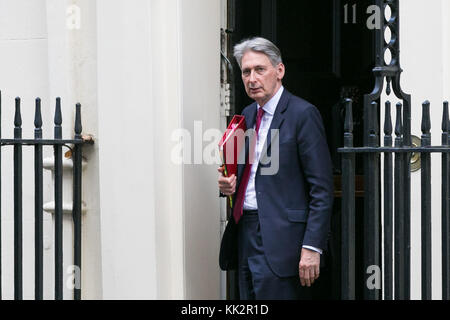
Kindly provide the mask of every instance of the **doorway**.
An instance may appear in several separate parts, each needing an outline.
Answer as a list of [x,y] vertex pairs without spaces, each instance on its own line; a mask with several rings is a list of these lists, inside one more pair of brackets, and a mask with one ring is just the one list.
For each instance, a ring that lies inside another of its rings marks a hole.
[[[255,36],[261,36],[270,40],[280,48],[286,69],[283,86],[292,93],[307,100],[317,107],[322,116],[326,131],[328,144],[332,158],[335,183],[335,197],[329,247],[322,257],[325,261],[325,266],[317,283],[315,296],[319,299],[340,299],[340,256],[341,167],[340,156],[336,149],[343,146],[344,98],[353,98],[353,109],[355,146],[363,146],[363,95],[371,92],[374,86],[373,68],[375,64],[375,32],[366,27],[366,21],[369,16],[366,12],[368,6],[374,4],[374,0],[343,1],[339,0],[279,0],[228,0],[228,21],[229,39],[227,49],[227,55],[232,58],[232,47],[243,39]],[[356,157],[356,270],[362,270],[363,262],[363,215],[364,203],[363,176],[363,162],[361,158]],[[253,102],[246,95],[237,63],[233,60],[234,78],[234,101],[231,114],[240,114],[245,107]],[[228,298],[238,298],[236,274],[230,273],[229,277]],[[364,273],[359,271],[356,275],[356,283],[364,282]],[[357,288],[356,299],[362,299],[362,290]]]

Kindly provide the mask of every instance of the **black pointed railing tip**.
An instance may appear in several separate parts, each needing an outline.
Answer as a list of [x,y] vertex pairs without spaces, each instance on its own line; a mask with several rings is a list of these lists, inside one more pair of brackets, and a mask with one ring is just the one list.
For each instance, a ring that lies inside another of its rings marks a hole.
[[61,99],[62,98],[58,97],[56,99],[56,106],[55,111],[54,122],[55,126],[54,127],[54,137],[57,139],[61,139],[62,137],[62,128],[61,126],[62,122],[61,103]]
[[442,127],[442,131],[444,132],[448,132],[450,128],[449,127],[449,114],[448,101],[444,101],[443,106],[443,112]]
[[385,104],[385,114],[384,131],[385,135],[389,136],[392,135],[392,130],[393,130],[392,126],[391,113],[391,103],[390,101],[386,101]]
[[345,106],[346,112],[344,126],[344,131],[348,133],[354,132],[353,131],[353,124],[352,105],[352,99],[346,98],[345,101]]
[[41,100],[40,98],[36,98],[35,103],[36,108],[35,111],[35,117],[34,122],[35,128],[39,129],[42,127],[42,123],[41,106]]
[[21,101],[20,97],[16,97],[15,100],[15,112],[14,123],[15,127],[19,127],[22,125],[22,121],[20,109],[20,105]]
[[371,106],[369,116],[369,130],[370,134],[376,134],[377,130],[377,121],[376,117],[378,105],[378,103],[374,101],[372,103],[371,101]]
[[62,124],[62,120],[61,103],[61,99],[62,98],[58,97],[56,99],[56,106],[55,111],[54,124],[56,125],[60,125]]
[[387,77],[386,92],[387,95],[389,96],[391,92],[391,77]]
[[77,103],[76,106],[75,124],[75,133],[77,136],[81,135],[82,130],[81,117],[81,104],[79,103]]
[[396,118],[395,133],[397,137],[401,136],[402,132],[402,102],[401,104],[400,102],[396,104]]
[[376,114],[377,114],[378,107],[378,103],[376,102],[372,102],[371,104],[371,108],[369,108],[369,114],[368,112],[369,122],[369,133],[368,146],[372,147],[376,147],[377,145],[377,136],[378,130],[379,128]]
[[427,100],[423,102],[422,107],[422,122],[421,129],[424,134],[430,132],[431,128],[430,109],[430,102]]

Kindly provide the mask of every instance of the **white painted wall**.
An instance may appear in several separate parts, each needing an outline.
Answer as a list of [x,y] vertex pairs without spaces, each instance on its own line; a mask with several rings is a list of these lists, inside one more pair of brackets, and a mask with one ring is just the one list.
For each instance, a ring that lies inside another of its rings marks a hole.
[[204,128],[219,127],[219,7],[217,1],[145,0],[125,1],[97,0],[98,28],[98,93],[100,196],[102,242],[103,298],[148,298],[152,299],[215,298],[219,296],[218,246],[219,242],[219,202],[216,183],[216,167],[201,165],[178,165],[172,162],[171,151],[176,142],[171,140],[173,130],[180,128],[193,129],[194,120],[203,121]]
[[444,72],[443,77],[444,78],[443,83],[443,96],[448,102],[450,99],[450,24],[449,20],[450,14],[450,4],[448,1],[442,0],[442,13],[441,11],[443,24],[442,30],[443,29],[442,35],[443,53],[443,68]]
[[[422,104],[425,100],[429,100],[431,104],[431,125],[432,145],[441,145],[442,106],[443,100],[448,99],[450,74],[449,63],[449,42],[450,32],[448,21],[450,14],[448,0],[437,0],[429,1],[425,4],[418,0],[402,0],[400,4],[400,59],[403,72],[401,82],[403,91],[412,95],[411,118],[411,134],[421,137]],[[432,277],[433,299],[441,299],[441,157],[437,154],[432,154]],[[411,299],[421,299],[421,175],[420,170],[411,174]],[[395,125],[395,105],[398,101],[391,96],[392,108],[391,112],[392,120]],[[388,97],[383,94],[383,104],[380,127],[383,128],[384,120],[384,102]]]
[[153,161],[154,148],[153,137],[154,127],[151,120],[155,117],[152,99],[150,24],[150,5],[149,1],[98,0],[97,4],[98,86],[98,137],[97,141],[99,157],[99,191],[101,226],[103,299],[132,299],[157,298],[156,290],[155,201],[155,179]]
[[[220,129],[220,1],[202,0],[181,0],[180,4],[181,14],[181,58],[182,72],[181,76],[182,94],[182,115],[183,127],[194,133],[195,121],[201,122],[203,131],[212,128]],[[197,165],[194,152],[191,165],[186,164],[183,168],[184,235],[184,244],[186,284],[186,299],[218,299],[220,292],[220,271],[218,267],[218,257],[220,238],[220,201],[218,197],[217,178],[217,164],[205,162],[206,158]],[[200,147],[200,140],[208,139],[204,136],[198,138],[192,133],[194,151],[196,147]],[[201,151],[210,144],[212,140],[205,140],[202,144]]]
[[[404,0],[401,5],[401,39],[402,67],[404,68],[403,81],[404,90],[412,94],[412,134],[421,137],[422,102],[429,100],[431,104],[431,125],[432,145],[441,145],[442,104],[444,99],[444,90],[443,83],[445,75],[443,65],[450,58],[444,55],[444,48],[442,38],[450,36],[443,28],[443,20],[449,18],[442,15],[443,1],[429,1],[425,6],[423,2],[413,0],[406,5]],[[441,162],[439,154],[432,154],[432,264],[432,277],[433,299],[441,299]],[[413,190],[411,196],[411,227],[411,299],[421,299],[421,245],[420,228],[421,224],[420,203],[420,170],[411,175],[411,183]]]

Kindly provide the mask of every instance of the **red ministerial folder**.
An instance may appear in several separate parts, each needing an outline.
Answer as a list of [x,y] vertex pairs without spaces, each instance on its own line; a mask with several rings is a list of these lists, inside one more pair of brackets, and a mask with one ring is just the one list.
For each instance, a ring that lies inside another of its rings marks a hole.
[[222,163],[225,164],[226,174],[227,176],[231,176],[233,174],[237,175],[237,167],[239,156],[243,146],[244,142],[244,136],[246,128],[246,125],[244,116],[235,115],[232,119],[219,144],[219,149],[221,157]]
[[[245,139],[245,134],[246,126],[245,117],[240,115],[235,115],[232,119],[227,128],[219,144],[219,151],[224,169],[225,176],[229,177],[234,174],[237,175],[237,166],[239,157],[244,145]],[[230,198],[230,203],[232,207],[231,197]]]

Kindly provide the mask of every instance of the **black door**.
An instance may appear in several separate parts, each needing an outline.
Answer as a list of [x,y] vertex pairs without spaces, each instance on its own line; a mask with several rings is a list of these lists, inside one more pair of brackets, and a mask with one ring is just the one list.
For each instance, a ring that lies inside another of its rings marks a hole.
[[[375,63],[374,48],[374,32],[365,25],[369,16],[366,12],[368,6],[375,2],[368,0],[348,1],[332,0],[229,0],[229,29],[232,30],[230,47],[245,38],[256,36],[262,36],[272,41],[280,48],[286,69],[286,73],[283,84],[290,92],[311,102],[319,109],[325,124],[328,143],[333,160],[336,189],[329,249],[323,258],[327,262],[319,282],[315,284],[317,298],[328,298],[339,299],[340,293],[339,275],[340,271],[339,255],[340,219],[340,157],[335,150],[342,146],[343,134],[343,98],[350,97],[354,100],[354,138],[363,137],[362,126],[363,95],[372,91],[374,84],[372,69]],[[238,65],[234,62],[235,99],[234,110],[236,114],[241,113],[242,109],[252,102],[246,95],[241,79]],[[362,270],[362,216],[356,216],[357,261],[356,270]],[[356,212],[363,207],[363,191],[359,190],[356,206]],[[357,159],[356,173],[362,179],[362,161]],[[357,283],[362,283],[364,274],[360,272],[356,276]],[[355,140],[355,146],[362,146],[362,141]],[[236,292],[233,280],[230,293]],[[362,292],[357,292],[357,298],[362,297]],[[232,56],[232,50],[227,53]]]

